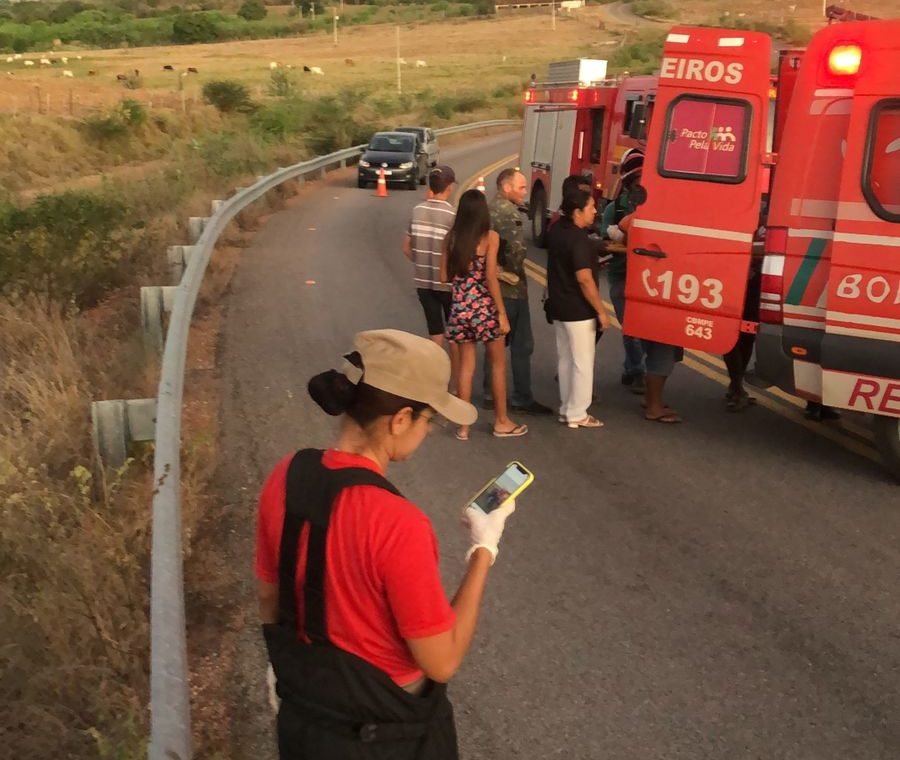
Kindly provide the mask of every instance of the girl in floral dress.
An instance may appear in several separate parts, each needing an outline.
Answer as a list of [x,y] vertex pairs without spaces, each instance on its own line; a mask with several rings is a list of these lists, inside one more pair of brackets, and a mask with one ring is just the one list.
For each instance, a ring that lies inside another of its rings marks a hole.
[[[497,437],[519,437],[529,432],[526,425],[518,425],[507,416],[506,359],[504,337],[510,330],[497,278],[499,237],[490,227],[490,215],[485,195],[477,190],[469,190],[461,195],[454,225],[445,238],[445,253],[441,261],[441,278],[452,285],[452,304],[447,326],[447,338],[460,346],[459,376],[457,380],[458,396],[470,402],[475,369],[477,344],[485,344],[486,360],[491,363],[493,396],[495,400],[495,419],[492,434]],[[459,440],[469,440],[469,426],[460,426],[456,435]]]

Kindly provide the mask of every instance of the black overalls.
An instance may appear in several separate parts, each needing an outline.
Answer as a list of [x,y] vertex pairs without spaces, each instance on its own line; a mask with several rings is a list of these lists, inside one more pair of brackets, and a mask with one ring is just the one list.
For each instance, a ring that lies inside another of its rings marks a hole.
[[[326,633],[325,595],[326,541],[332,507],[338,494],[345,488],[358,485],[374,486],[400,494],[383,476],[362,468],[327,469],[321,462],[322,451],[302,450],[294,456],[287,473],[285,513],[279,560],[279,623],[262,626],[276,679],[281,705],[277,719],[280,760],[457,760],[458,752],[453,710],[446,694],[446,685],[428,681],[421,695],[409,694],[381,670],[362,659],[332,645]],[[304,628],[309,644],[298,638],[296,593],[296,573],[301,531],[305,522],[309,527],[304,588]]]

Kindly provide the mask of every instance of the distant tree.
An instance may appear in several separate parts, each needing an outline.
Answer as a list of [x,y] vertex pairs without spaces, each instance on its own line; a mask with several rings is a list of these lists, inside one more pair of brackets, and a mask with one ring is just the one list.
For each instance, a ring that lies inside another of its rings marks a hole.
[[245,0],[237,12],[239,16],[248,21],[260,20],[266,17],[268,12],[265,4],[263,0]]
[[219,37],[219,29],[214,20],[207,15],[202,13],[188,14],[178,16],[173,23],[173,29],[172,36],[173,42],[180,44],[190,44],[216,41]]
[[79,13],[92,7],[77,0],[66,0],[55,7],[49,12],[49,20],[55,23],[64,23]]

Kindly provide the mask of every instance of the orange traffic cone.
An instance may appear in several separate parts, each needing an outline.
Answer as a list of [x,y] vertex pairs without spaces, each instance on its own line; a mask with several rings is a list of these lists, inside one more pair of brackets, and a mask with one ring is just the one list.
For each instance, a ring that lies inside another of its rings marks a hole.
[[375,195],[377,197],[388,197],[387,187],[385,177],[384,169],[382,167],[379,171],[379,176],[377,182],[377,187]]
[[479,176],[478,179],[476,189],[484,194],[486,193],[485,180],[483,176]]

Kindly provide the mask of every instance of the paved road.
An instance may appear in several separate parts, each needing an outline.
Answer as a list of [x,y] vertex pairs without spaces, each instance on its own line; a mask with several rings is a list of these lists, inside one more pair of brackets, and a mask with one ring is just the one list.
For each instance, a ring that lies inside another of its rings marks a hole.
[[[508,527],[474,646],[453,687],[464,758],[692,759],[888,760],[900,754],[900,497],[875,464],[795,422],[799,413],[756,408],[742,415],[727,414],[712,363],[705,375],[680,366],[672,383],[671,401],[688,420],[679,427],[643,422],[637,401],[618,384],[621,350],[617,332],[601,339],[595,412],[607,422],[604,430],[567,430],[553,419],[529,420],[533,432],[524,439],[496,441],[482,420],[467,444],[436,432],[415,459],[390,473],[400,488],[432,516],[441,544],[447,588],[456,588],[465,547],[457,512],[468,496],[513,457],[527,463],[538,477]],[[253,541],[254,495],[269,467],[295,447],[328,444],[334,427],[304,393],[308,376],[333,366],[357,329],[389,326],[421,331],[423,324],[408,265],[398,249],[408,212],[422,194],[395,190],[387,201],[355,188],[352,174],[329,182],[300,205],[271,219],[244,254],[230,294],[219,363],[228,392],[223,401],[223,481],[229,491],[220,544],[238,606],[253,609],[253,586],[248,574]],[[234,680],[234,758],[273,757],[262,682],[263,652],[251,614],[241,634]],[[532,284],[531,299],[537,343],[533,364],[537,397],[549,403],[555,397],[552,331],[540,316],[540,287]],[[497,137],[444,152],[461,179],[517,151],[517,137]]]
[[601,14],[607,23],[629,26],[638,26],[655,25],[659,23],[656,19],[651,19],[638,15],[634,12],[630,3],[626,2],[613,2],[599,7]]

